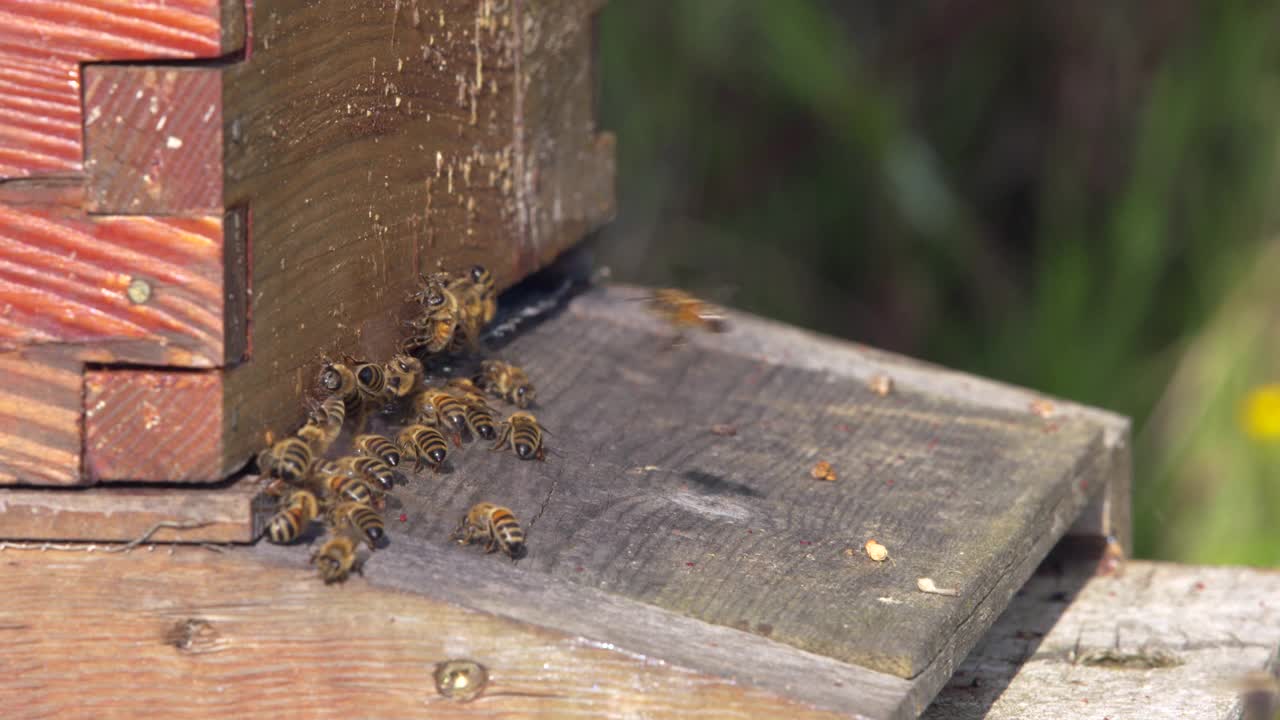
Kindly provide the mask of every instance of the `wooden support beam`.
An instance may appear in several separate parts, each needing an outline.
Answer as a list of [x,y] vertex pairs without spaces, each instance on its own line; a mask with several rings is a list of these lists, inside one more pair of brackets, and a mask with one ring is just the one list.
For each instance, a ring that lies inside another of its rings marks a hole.
[[[963,663],[924,716],[925,720],[1036,720],[1066,717],[1241,720],[1241,690],[1257,684],[1256,677],[1275,672],[1280,635],[1280,572],[1256,568],[1189,566],[1134,560],[1117,566],[1107,559],[1099,567],[1096,555],[1060,555],[1055,551]],[[1280,686],[1273,685],[1272,708],[1280,708]],[[1271,713],[1243,716],[1245,720],[1270,720]]]
[[189,0],[177,3],[161,0],[137,0],[126,4],[93,0],[66,0],[59,2],[10,3],[0,8],[0,179],[80,174],[84,167],[81,63],[114,60],[213,58],[237,51],[244,39],[244,0]]
[[[173,718],[238,718],[277,704],[289,713],[316,719],[370,716],[407,718],[594,717],[685,718],[699,714],[810,719],[848,717],[851,707],[823,707],[789,697],[781,681],[759,688],[566,633],[471,610],[428,596],[378,590],[358,578],[339,588],[322,585],[309,568],[272,568],[236,553],[217,554],[198,548],[151,553],[139,548],[124,554],[4,551],[8,598],[0,613],[0,630],[6,638],[5,662],[14,669],[41,667],[41,673],[12,672],[0,677],[0,701],[14,720],[80,713],[101,717],[142,717],[161,707]],[[442,697],[433,676],[438,664],[455,659],[473,660],[487,668],[488,680],[478,698],[467,702]],[[857,672],[827,667],[822,670],[835,684],[849,681]],[[121,658],[127,656],[130,681],[121,683]],[[780,669],[790,681],[802,678]]]
[[25,352],[0,353],[0,484],[78,485],[85,481],[81,473],[81,406],[83,391],[82,364],[74,358],[54,352],[31,349]]
[[32,488],[6,490],[0,496],[0,541],[99,542],[130,542],[146,536],[149,542],[171,542],[247,543],[259,536],[270,516],[276,509],[274,500],[262,494],[262,484],[257,477],[246,477],[224,486],[186,489],[104,486],[74,489]]
[[211,67],[89,65],[84,70],[85,171],[87,178],[86,210],[98,214],[195,215],[220,214],[223,209],[223,169],[222,70]]
[[219,371],[171,372],[130,369],[107,369],[87,371],[84,380],[84,474],[88,482],[119,481],[169,483],[216,483],[239,468],[225,467],[221,435],[223,380]]

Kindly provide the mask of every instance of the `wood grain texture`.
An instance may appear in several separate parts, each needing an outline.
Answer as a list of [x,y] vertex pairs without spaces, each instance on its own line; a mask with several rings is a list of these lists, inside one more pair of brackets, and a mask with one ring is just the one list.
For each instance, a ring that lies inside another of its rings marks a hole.
[[91,65],[84,69],[85,172],[87,177],[87,209],[95,214],[198,215],[221,212],[223,205],[222,71],[218,68]]
[[1153,720],[1191,718],[1239,718],[1236,685],[1248,674],[1263,671],[1280,644],[1280,572],[1247,568],[1190,566],[1138,561],[1127,563],[1122,575],[1093,576],[1094,566],[1045,565],[1027,585],[965,661],[923,717],[927,720],[1035,720],[1066,717],[1149,718]]
[[[1045,420],[1046,429],[1055,428],[1061,418],[1083,419],[1102,428],[1105,451],[1099,472],[1107,484],[1107,493],[1097,495],[1070,531],[1074,534],[1116,536],[1126,548],[1131,547],[1130,502],[1131,463],[1130,420],[1114,413],[988,379],[856,343],[834,339],[768,319],[741,313],[733,313],[733,333],[710,336],[693,333],[685,339],[688,343],[762,361],[791,365],[866,383],[879,376],[891,377],[896,387],[961,402],[1030,416],[1033,402],[1048,401],[1053,410]],[[582,303],[575,309],[585,318],[600,317],[652,332],[658,326],[642,304],[629,299],[642,296],[646,291],[618,285],[618,295],[591,303]]]
[[261,494],[261,482],[255,477],[246,477],[224,488],[180,488],[96,487],[71,490],[41,489],[9,489],[0,494],[0,539],[12,541],[58,541],[126,542],[138,539],[161,522],[177,525],[157,529],[148,539],[157,542],[194,542],[247,543],[259,536],[275,506],[272,500]]
[[[79,174],[83,166],[80,63],[109,60],[213,58],[238,49],[235,44],[243,41],[243,21],[237,30],[236,19],[244,14],[233,6],[240,0],[140,0],[132,3],[109,0],[15,0],[0,6],[0,178]],[[232,27],[223,31],[224,18]]]
[[[52,343],[90,345],[102,348],[100,361],[206,367],[220,365],[224,360],[222,215],[187,218],[127,216],[91,216],[59,206],[0,204],[0,350]],[[151,292],[145,303],[132,302],[126,293],[134,280],[145,281]]]
[[11,352],[0,354],[0,484],[75,485],[84,482],[81,473],[81,438],[82,366],[77,360],[53,352],[30,351],[25,353]]
[[551,3],[534,0],[512,0],[518,24],[526,30],[520,34],[518,73],[521,79],[516,143],[517,213],[525,267],[544,264],[566,244],[586,235],[605,218],[612,218],[614,203],[614,135],[597,132],[595,115],[594,15],[604,3],[600,0],[569,0]]
[[[265,432],[286,433],[301,420],[300,402],[324,354],[389,357],[410,309],[405,302],[420,273],[484,263],[505,287],[549,261],[612,213],[610,144],[596,139],[590,120],[589,57],[583,52],[589,7],[576,0],[544,1],[529,17],[519,15],[527,4],[474,0],[343,2],[339,1],[265,0],[253,3],[249,59],[226,68],[224,116],[227,161],[226,204],[249,208],[252,361],[229,372],[226,422],[239,417],[238,431],[226,424],[228,466],[251,456]],[[562,108],[528,116],[524,99],[536,97]],[[524,38],[554,20],[556,38]]]
[[[819,718],[849,717],[853,714],[822,711],[775,694],[556,631],[538,628],[406,593],[376,590],[357,577],[343,586],[324,586],[310,569],[267,568],[236,553],[215,554],[199,549],[180,549],[172,555],[138,550],[121,554],[5,551],[7,600],[0,612],[0,630],[6,637],[5,665],[12,670],[0,677],[0,698],[8,717],[127,718],[151,714],[158,707],[174,718],[240,718],[267,711],[276,716],[318,718],[377,717],[427,718],[570,717],[611,718],[764,717]],[[465,704],[439,697],[431,677],[435,664],[453,658],[469,658],[487,667],[490,681],[480,698]]]
[[[402,492],[408,534],[445,545],[447,535],[469,505],[484,499],[511,507],[527,526],[532,550],[520,567],[630,598],[904,678],[921,678],[923,706],[1051,546],[1102,487],[1096,480],[1104,439],[1099,425],[1066,417],[1053,426],[1033,415],[958,403],[909,389],[884,398],[842,376],[717,350],[709,343],[665,351],[671,334],[649,317],[599,312],[606,305],[622,313],[642,312],[642,305],[605,292],[591,292],[500,351],[529,370],[539,390],[539,417],[552,433],[553,456],[542,464],[470,447],[455,454],[452,474],[417,478]],[[873,536],[888,547],[895,562],[882,564],[843,554]],[[914,587],[921,575],[961,591],[958,599],[920,594]],[[835,483],[815,482],[807,472],[819,458],[833,463],[841,478]],[[736,437],[715,436],[712,425],[735,424]]]
[[218,482],[238,468],[225,468],[222,463],[222,412],[223,378],[218,370],[195,372],[167,372],[156,370],[107,369],[86,371],[84,378],[84,453],[83,472],[89,482],[118,481],[196,483]]

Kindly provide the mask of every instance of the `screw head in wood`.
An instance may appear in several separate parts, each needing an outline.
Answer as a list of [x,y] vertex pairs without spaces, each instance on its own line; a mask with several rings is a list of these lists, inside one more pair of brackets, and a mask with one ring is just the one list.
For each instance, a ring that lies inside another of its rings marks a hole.
[[481,694],[488,682],[487,671],[483,665],[467,659],[455,659],[438,663],[435,668],[434,677],[436,687],[441,696],[461,702],[473,700]]
[[150,285],[146,280],[139,278],[134,278],[129,284],[126,290],[126,294],[130,301],[136,304],[142,304],[147,302],[150,298],[152,293],[152,289]]

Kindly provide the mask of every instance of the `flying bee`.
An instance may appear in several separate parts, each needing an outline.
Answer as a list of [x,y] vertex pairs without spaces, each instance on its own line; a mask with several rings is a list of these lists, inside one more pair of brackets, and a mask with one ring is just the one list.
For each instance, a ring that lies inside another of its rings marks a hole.
[[353,443],[357,453],[379,458],[389,466],[396,467],[400,461],[400,449],[386,437],[376,434],[364,434],[355,437]]
[[498,437],[492,449],[497,450],[509,445],[520,459],[527,460],[536,458],[541,461],[545,460],[545,451],[543,445],[543,430],[533,414],[527,412],[519,411],[511,415],[506,421],[501,424]]
[[376,549],[379,542],[386,537],[385,526],[380,514],[370,506],[364,504],[352,502],[343,502],[334,506],[330,512],[330,522],[337,529],[349,529],[360,534],[371,549]]
[[314,457],[312,446],[306,439],[296,436],[284,439],[260,453],[257,460],[260,470],[270,477],[280,479],[291,485],[299,485],[304,482],[311,470]]
[[521,368],[506,362],[495,360],[487,360],[481,363],[481,371],[475,380],[477,384],[491,395],[510,402],[523,409],[529,407],[535,400],[535,390],[527,375]]
[[356,543],[350,535],[344,532],[332,535],[318,551],[311,557],[311,563],[317,566],[318,572],[326,584],[345,581],[353,570],[358,571],[358,559],[356,551]]
[[670,324],[680,329],[690,328],[717,333],[728,331],[727,319],[722,311],[684,291],[672,288],[657,289],[650,298],[646,298],[652,310]]
[[385,366],[386,383],[387,393],[393,398],[403,398],[413,391],[422,377],[424,370],[422,363],[418,359],[406,354],[396,354]]
[[438,472],[446,459],[448,445],[442,433],[434,426],[423,424],[415,424],[406,428],[399,433],[397,439],[405,458],[412,456],[415,462],[415,472],[425,465],[431,467],[434,472]]
[[346,473],[343,468],[335,464],[327,464],[316,476],[315,485],[326,499],[335,499],[373,506],[379,502],[374,490],[365,480]]
[[437,388],[430,388],[417,394],[414,399],[414,408],[421,423],[442,426],[453,433],[452,438],[455,446],[461,446],[461,434],[467,427],[466,409],[463,403],[449,393]]
[[396,472],[379,457],[358,455],[341,457],[332,463],[334,468],[363,478],[374,484],[383,491],[388,491],[394,488]]
[[511,511],[507,508],[486,502],[477,504],[470,509],[451,537],[460,544],[468,544],[481,540],[485,541],[485,553],[491,553],[500,549],[514,561],[524,556],[526,549],[524,532]]
[[319,505],[314,494],[306,490],[295,490],[286,498],[281,510],[267,522],[267,534],[269,541],[276,544],[285,544],[295,541],[300,535],[318,515]]

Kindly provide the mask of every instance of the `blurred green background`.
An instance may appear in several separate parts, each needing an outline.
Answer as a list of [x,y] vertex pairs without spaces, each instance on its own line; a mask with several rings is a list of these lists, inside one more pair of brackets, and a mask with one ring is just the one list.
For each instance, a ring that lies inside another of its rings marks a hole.
[[1124,413],[1136,421],[1136,555],[1196,562],[1280,565],[1280,391],[1266,385],[1280,381],[1280,250],[1275,219],[1280,101],[1280,2],[1122,0],[1111,4],[1003,0],[863,2],[844,0],[611,0],[598,21],[600,125],[618,133],[619,215],[602,239],[603,260],[620,280],[684,287],[743,309]]

